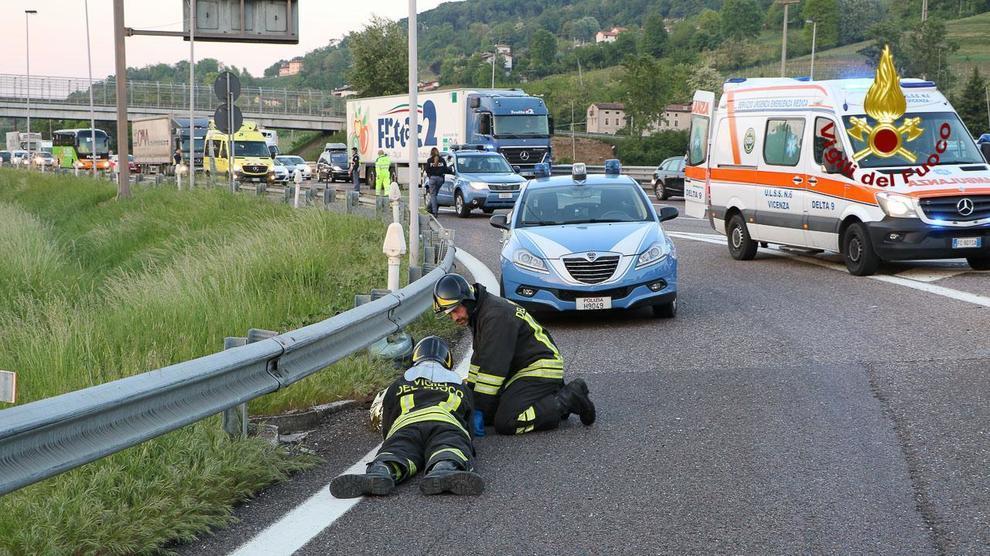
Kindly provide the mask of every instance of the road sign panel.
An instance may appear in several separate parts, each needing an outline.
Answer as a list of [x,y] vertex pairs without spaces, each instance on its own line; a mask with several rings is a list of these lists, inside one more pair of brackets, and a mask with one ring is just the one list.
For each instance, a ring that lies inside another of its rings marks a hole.
[[[299,44],[298,23],[298,8],[299,0],[196,0],[196,18],[195,37],[197,41],[270,43]],[[183,0],[184,32],[187,41],[189,36],[189,22],[190,0]]]
[[222,101],[228,101],[228,93],[232,98],[229,100],[237,100],[241,92],[241,84],[239,78],[234,74],[228,71],[224,71],[219,74],[213,85],[213,89],[217,97]]
[[[216,111],[214,115],[215,126],[224,133],[232,133],[231,128],[235,132],[240,129],[243,123],[243,116],[241,111],[236,105],[229,108],[225,102]],[[228,125],[231,123],[231,112],[232,114],[232,125]]]

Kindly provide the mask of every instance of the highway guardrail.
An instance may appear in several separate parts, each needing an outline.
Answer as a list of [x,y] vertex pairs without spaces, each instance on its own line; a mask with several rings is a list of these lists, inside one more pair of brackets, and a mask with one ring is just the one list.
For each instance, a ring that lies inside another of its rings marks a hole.
[[[426,263],[432,270],[404,288],[323,321],[273,337],[134,376],[0,411],[0,496],[144,442],[288,386],[404,328],[430,308],[435,281],[452,268],[455,249],[451,241],[442,238],[439,245],[432,245]],[[431,237],[440,237],[429,227],[424,231]]]

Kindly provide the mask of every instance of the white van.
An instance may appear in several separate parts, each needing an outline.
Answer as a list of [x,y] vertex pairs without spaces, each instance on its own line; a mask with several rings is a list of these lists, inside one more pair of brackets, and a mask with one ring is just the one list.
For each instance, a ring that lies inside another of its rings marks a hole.
[[947,100],[930,81],[898,78],[891,62],[888,72],[878,72],[878,79],[849,79],[826,81],[787,78],[733,79],[725,83],[717,106],[713,92],[697,91],[694,97],[685,184],[686,214],[708,219],[715,230],[726,235],[731,256],[739,260],[753,259],[761,242],[841,253],[851,274],[871,275],[882,261],[914,259],[966,258],[974,270],[990,270],[990,169],[972,137]]

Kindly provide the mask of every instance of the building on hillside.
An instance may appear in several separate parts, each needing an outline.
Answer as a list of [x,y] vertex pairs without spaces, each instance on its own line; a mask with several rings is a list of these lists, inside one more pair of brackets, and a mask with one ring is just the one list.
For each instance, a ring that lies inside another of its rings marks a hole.
[[626,126],[624,107],[623,103],[594,103],[587,109],[587,124],[586,129],[588,133],[608,134],[613,135],[619,130]]
[[353,96],[357,94],[355,90],[349,85],[344,85],[344,86],[334,89],[331,94],[337,97],[346,97]]
[[[626,116],[623,103],[594,103],[587,109],[587,133],[613,134],[627,126]],[[666,106],[660,123],[643,131],[644,135],[660,131],[689,129],[691,106],[686,104],[671,104]]]
[[284,77],[296,75],[300,73],[303,67],[303,57],[296,57],[289,61],[282,63],[279,68],[279,77]]
[[605,31],[599,31],[596,35],[596,43],[601,43],[606,42],[608,43],[615,42],[620,34],[628,30],[622,27],[613,27],[612,29]]
[[511,72],[513,65],[513,58],[511,46],[503,44],[497,44],[493,46],[495,50],[491,52],[486,52],[482,54],[482,60],[489,64],[492,64],[492,59],[496,54],[502,58],[503,64],[503,69],[507,72]]

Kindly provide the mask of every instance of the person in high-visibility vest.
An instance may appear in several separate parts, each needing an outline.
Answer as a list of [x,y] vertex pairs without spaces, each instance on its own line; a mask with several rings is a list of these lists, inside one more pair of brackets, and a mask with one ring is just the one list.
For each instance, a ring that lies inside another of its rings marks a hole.
[[375,187],[377,196],[383,196],[387,194],[391,179],[390,171],[391,169],[391,160],[386,154],[384,150],[379,150],[375,165],[375,172],[376,176]]

